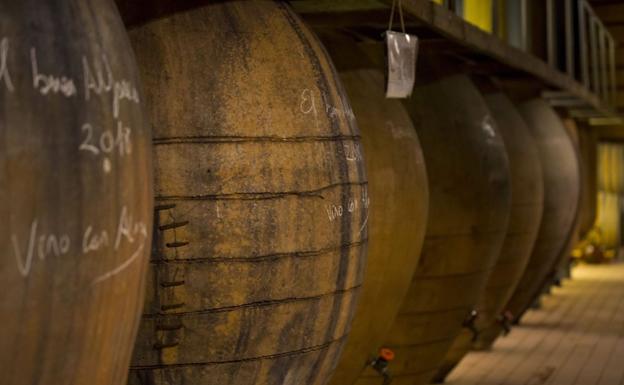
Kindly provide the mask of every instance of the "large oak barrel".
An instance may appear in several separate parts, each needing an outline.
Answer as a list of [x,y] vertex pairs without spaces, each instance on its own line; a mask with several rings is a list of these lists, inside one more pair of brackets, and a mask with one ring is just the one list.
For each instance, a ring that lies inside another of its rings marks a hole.
[[489,93],[484,96],[503,138],[509,159],[512,199],[510,219],[502,249],[477,306],[478,315],[474,323],[476,334],[464,328],[455,341],[436,377],[436,382],[442,382],[447,375],[470,350],[474,341],[479,348],[484,342],[494,340],[501,330],[500,322],[504,321],[504,308],[512,294],[526,267],[536,239],[543,208],[543,182],[539,156],[535,142],[524,120],[507,96],[502,93]]
[[620,242],[620,225],[619,221],[620,213],[620,200],[619,196],[624,192],[624,147],[619,143],[602,142],[597,145],[598,165],[598,188],[597,195],[593,198],[596,200],[597,214],[594,226],[594,238],[600,245],[611,252],[617,248]]
[[615,193],[624,193],[624,147],[618,143],[603,142],[598,145],[598,158],[599,164],[598,183],[598,187],[600,190]]
[[[435,79],[432,83],[420,85],[406,104],[421,143],[427,168],[430,196],[428,223],[422,254],[410,287],[396,320],[388,334],[386,345],[397,354],[390,366],[394,385],[410,385],[425,384],[435,373],[451,344],[474,307],[502,245],[509,215],[510,193],[508,162],[503,142],[485,102],[472,82],[464,75],[441,76],[435,80],[437,75],[422,57],[419,61],[419,75],[421,79]],[[357,384],[379,384],[379,379],[366,372]]]
[[278,1],[217,1],[167,14],[131,28],[130,33],[137,55],[153,120],[157,216],[146,309],[139,332],[130,375],[130,384],[154,385],[235,384],[324,384],[335,364],[348,331],[363,274],[369,200],[357,126],[334,69],[322,46],[285,3]]
[[507,307],[517,321],[539,294],[546,278],[566,244],[576,216],[580,191],[580,179],[578,161],[574,146],[560,119],[555,112],[544,100],[536,99],[523,103],[519,108],[537,144],[544,181],[544,209],[535,246],[526,269]]
[[621,232],[620,225],[620,211],[621,199],[619,194],[607,191],[599,190],[597,194],[597,215],[595,227],[596,237],[599,246],[603,248],[611,254],[619,248],[621,242],[620,237]]
[[582,184],[583,179],[582,175],[581,158],[579,144],[579,131],[575,120],[568,117],[563,117],[562,123],[571,141],[575,155],[575,161],[577,164],[577,176],[578,182],[577,202],[575,206],[575,213],[572,224],[569,229],[564,245],[560,251],[550,272],[546,277],[542,290],[547,293],[553,284],[561,284],[562,279],[570,277],[571,273],[572,253],[574,246],[578,243],[580,228],[582,198],[585,193],[586,186]]
[[[424,238],[428,207],[428,192],[426,172],[421,148],[411,120],[401,101],[384,98],[384,77],[381,72],[371,69],[348,69],[341,72],[341,78],[348,94],[361,131],[371,198],[369,229],[369,245],[366,274],[360,299],[348,340],[330,385],[348,385],[354,383],[370,362],[371,358],[376,358],[408,289],[419,258]],[[356,53],[348,58],[353,62],[366,61]],[[338,62],[339,69],[344,67]],[[342,52],[350,52],[343,48]]]
[[125,383],[133,344],[141,311],[151,234],[152,210],[151,150],[149,129],[144,114],[136,64],[123,24],[113,4],[107,1],[57,0],[46,1],[24,0],[0,2],[0,216],[0,277],[4,286],[0,294],[0,353],[1,383],[7,385],[117,385]]

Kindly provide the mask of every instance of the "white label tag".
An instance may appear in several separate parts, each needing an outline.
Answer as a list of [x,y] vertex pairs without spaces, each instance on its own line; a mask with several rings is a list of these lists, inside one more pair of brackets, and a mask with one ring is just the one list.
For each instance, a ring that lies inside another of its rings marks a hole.
[[387,75],[386,98],[405,98],[410,96],[414,87],[415,79],[416,62],[418,50],[418,39],[416,36],[392,31],[386,31],[387,71]]

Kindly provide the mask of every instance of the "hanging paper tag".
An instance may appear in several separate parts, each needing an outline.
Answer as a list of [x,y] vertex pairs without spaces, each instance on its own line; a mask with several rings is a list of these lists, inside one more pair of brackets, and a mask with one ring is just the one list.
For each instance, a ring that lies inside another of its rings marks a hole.
[[418,40],[416,36],[404,33],[396,32],[390,30],[385,32],[386,40],[387,64],[387,75],[386,98],[405,98],[411,96],[415,81],[416,64],[418,49]]

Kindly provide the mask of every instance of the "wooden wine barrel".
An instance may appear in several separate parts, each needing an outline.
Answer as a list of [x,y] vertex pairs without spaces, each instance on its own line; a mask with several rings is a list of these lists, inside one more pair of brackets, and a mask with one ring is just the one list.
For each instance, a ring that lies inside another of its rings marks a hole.
[[24,0],[0,2],[0,255],[0,277],[4,286],[0,294],[0,359],[1,383],[7,385],[117,385],[125,383],[143,300],[152,222],[151,152],[149,127],[143,109],[136,64],[123,24],[113,4],[106,1],[87,2],[79,0],[47,1]]
[[581,158],[579,146],[579,131],[575,120],[568,117],[562,117],[561,121],[568,134],[574,150],[578,183],[577,191],[577,201],[574,207],[574,216],[572,224],[569,229],[564,245],[560,251],[553,266],[544,283],[543,292],[549,292],[552,285],[556,284],[561,285],[562,280],[570,277],[571,273],[572,253],[574,246],[578,243],[581,221],[581,205],[583,196],[585,193],[586,186],[582,184],[583,178],[581,164]]
[[602,142],[598,146],[599,167],[598,182],[598,188],[603,191],[614,193],[624,193],[624,148],[621,144],[615,143]]
[[321,44],[285,3],[278,1],[218,1],[158,17],[131,28],[130,35],[136,51],[153,122],[157,218],[146,306],[135,348],[129,383],[146,385],[211,384],[324,384],[335,364],[348,331],[363,274],[369,202],[358,128],[334,69]]
[[598,189],[605,191],[609,189],[609,176],[611,169],[608,167],[610,163],[611,156],[612,150],[612,145],[605,143],[600,143],[598,146],[598,150],[597,154],[598,160],[598,174],[597,183]]
[[620,213],[618,196],[623,192],[622,186],[624,162],[624,155],[621,144],[606,142],[596,143],[597,149],[597,190],[596,194],[593,198],[596,204],[596,216],[593,228],[592,241],[607,250],[612,250],[616,248],[620,241],[620,226],[619,219]]
[[599,232],[600,246],[604,247],[607,250],[614,250],[618,248],[621,242],[620,237],[621,230],[620,229],[620,197],[618,194],[606,191],[600,190],[599,189],[597,197],[597,209],[598,214],[595,226]]
[[598,169],[597,154],[598,150],[597,135],[588,125],[578,125],[579,141],[579,154],[581,170],[581,183],[582,189],[581,200],[579,206],[579,235],[581,239],[585,238],[594,225],[596,217],[597,201],[596,203],[597,189]]
[[595,226],[601,246],[608,250],[613,250],[617,248],[620,243],[620,200],[619,196],[624,192],[624,148],[621,143],[600,142],[597,147],[598,159],[598,190],[596,198],[597,216]]
[[544,100],[536,99],[523,103],[519,108],[536,142],[540,157],[544,181],[544,210],[535,246],[526,269],[507,307],[517,321],[539,294],[545,279],[565,246],[576,216],[579,199],[580,179],[577,158],[573,143],[556,113]]
[[[372,359],[376,358],[408,289],[419,258],[424,238],[428,207],[428,192],[426,172],[421,148],[411,120],[401,102],[395,99],[386,99],[384,93],[384,75],[375,69],[349,69],[341,72],[341,78],[348,94],[361,131],[371,198],[369,229],[369,246],[366,272],[362,292],[349,337],[338,366],[330,382],[331,385],[346,385],[353,384]],[[348,59],[354,63],[366,60],[356,52]],[[347,47],[341,47],[342,52],[351,52]],[[343,68],[338,61],[339,69]]]
[[614,192],[620,190],[621,180],[621,147],[616,145],[609,145],[609,150],[607,153],[607,157],[605,166],[603,171],[606,173],[606,184],[600,187],[604,190]]
[[[435,373],[451,344],[475,305],[502,245],[510,210],[510,188],[508,162],[503,142],[492,117],[480,93],[469,79],[462,75],[446,76],[437,74],[432,68],[442,61],[420,58],[418,71],[420,79],[434,79],[432,83],[420,85],[406,104],[421,143],[427,168],[430,196],[428,223],[423,251],[415,274],[398,316],[390,331],[385,345],[396,353],[396,357],[389,367],[393,377],[393,385],[412,385],[425,384]],[[379,378],[367,371],[357,383],[379,385]]]
[[471,349],[473,345],[481,346],[483,340],[487,341],[496,337],[501,329],[505,307],[526,267],[536,239],[543,209],[543,182],[539,156],[535,142],[524,120],[510,100],[505,94],[497,92],[485,94],[484,97],[502,135],[508,155],[511,178],[511,192],[512,198],[510,219],[502,249],[477,306],[478,316],[474,323],[477,334],[465,328],[455,340],[435,378],[436,382],[443,382],[448,374]]

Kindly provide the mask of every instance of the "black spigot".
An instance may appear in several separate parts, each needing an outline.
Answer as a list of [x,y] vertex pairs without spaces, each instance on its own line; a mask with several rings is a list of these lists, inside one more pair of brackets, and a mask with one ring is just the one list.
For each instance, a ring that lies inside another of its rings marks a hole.
[[394,352],[390,349],[386,348],[381,348],[379,351],[379,355],[375,358],[370,360],[369,364],[379,375],[383,377],[383,385],[389,385],[392,381],[392,377],[390,372],[388,368],[389,363],[393,360],[395,356]]
[[510,310],[506,310],[497,317],[497,321],[501,326],[503,330],[503,335],[507,335],[511,332],[511,328],[513,320],[513,315]]
[[473,309],[470,313],[469,315],[463,323],[463,327],[467,328],[468,329],[472,332],[472,337],[471,341],[474,343],[478,340],[480,333],[475,324],[476,319],[477,319],[479,314],[477,310]]

